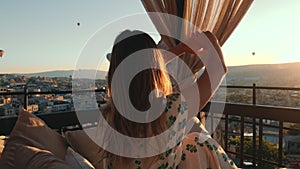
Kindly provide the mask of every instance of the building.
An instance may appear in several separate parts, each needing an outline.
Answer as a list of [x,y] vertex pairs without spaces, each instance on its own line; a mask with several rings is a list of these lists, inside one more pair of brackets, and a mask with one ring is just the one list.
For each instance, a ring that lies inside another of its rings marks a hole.
[[49,102],[49,106],[47,106],[47,109],[49,109],[45,111],[49,112],[62,112],[71,110],[72,105],[71,104],[70,102],[63,100],[54,100],[51,102]]
[[289,160],[294,162],[298,161],[300,165],[300,135],[288,135],[290,136],[286,136],[284,140],[284,144],[287,151],[287,155],[285,156],[287,156]]
[[4,93],[8,91],[7,90],[6,88],[0,88],[0,93]]
[[16,114],[15,109],[15,108],[9,105],[3,105],[5,106],[1,106],[0,109],[0,116],[12,116]]
[[38,112],[39,108],[39,106],[35,104],[33,105],[28,105],[27,107],[27,111],[31,113],[33,113]]

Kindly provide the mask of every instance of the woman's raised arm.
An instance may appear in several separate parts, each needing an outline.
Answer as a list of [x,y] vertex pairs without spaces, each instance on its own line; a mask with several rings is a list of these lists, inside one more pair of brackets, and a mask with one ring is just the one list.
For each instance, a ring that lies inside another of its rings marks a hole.
[[208,49],[208,55],[205,62],[205,67],[206,67],[203,73],[197,80],[200,98],[199,111],[201,111],[214,94],[219,87],[224,77],[227,72],[227,68],[225,64],[223,54],[220,46],[216,37],[210,32],[204,32],[207,37],[210,41],[212,45],[213,49]]
[[[196,33],[193,37],[171,49],[168,51],[173,53],[178,56],[181,55],[181,59],[191,68],[192,72],[196,74],[199,70],[205,66],[204,72],[202,74],[196,81],[197,82],[200,99],[199,108],[198,110],[201,111],[211,98],[218,88],[227,71],[227,68],[225,64],[222,51],[217,39],[211,32],[205,32],[201,33]],[[184,92],[193,95],[195,94],[192,87],[188,87],[184,89]],[[192,116],[190,113],[189,117],[193,116],[198,112],[194,112]],[[200,58],[196,55],[203,55]],[[183,54],[186,53],[187,55]]]

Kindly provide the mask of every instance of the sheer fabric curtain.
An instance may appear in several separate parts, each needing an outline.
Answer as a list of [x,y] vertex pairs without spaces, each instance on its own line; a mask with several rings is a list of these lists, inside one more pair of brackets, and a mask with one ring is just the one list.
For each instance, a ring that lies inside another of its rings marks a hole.
[[[141,0],[152,21],[161,35],[161,40],[159,43],[159,47],[167,50],[176,46],[178,42],[190,38],[193,32],[197,30],[212,32],[218,40],[220,45],[222,46],[230,36],[250,7],[254,0]],[[173,61],[169,63],[167,58],[167,66],[176,68],[175,73],[178,77],[186,78],[189,74],[178,61]],[[192,70],[194,68],[198,70],[199,66],[197,57],[190,57],[193,55],[187,53],[179,56]],[[169,14],[171,15],[151,15],[151,12],[156,12]],[[174,39],[162,34],[176,35],[181,38]],[[184,19],[184,21],[174,20],[174,15]]]
[[[188,21],[194,25],[202,31],[209,31],[213,33],[218,39],[221,46],[225,43],[244,16],[253,2],[255,0],[141,0],[147,12],[158,12],[171,14],[182,18]],[[162,31],[166,32],[171,31],[176,31],[182,35],[180,36],[190,37],[194,30],[189,30],[189,25],[185,24],[178,23],[174,26],[174,22],[170,22],[170,18],[166,17],[162,17],[160,18],[152,18],[152,20],[159,32]],[[173,39],[162,35],[162,40],[168,48],[174,47],[176,45],[176,41]]]
[[[180,40],[184,40],[190,38],[195,29],[198,29],[202,31],[209,31],[213,33],[218,40],[220,45],[222,46],[230,36],[243,18],[254,1],[255,0],[141,0],[147,12],[156,12],[165,13],[177,16],[189,22],[174,21],[172,17],[165,15],[154,16],[149,15],[157,29],[159,33],[171,33],[180,36]],[[179,41],[167,36],[161,35],[162,39],[159,43],[160,48],[169,49],[177,45]],[[182,81],[188,78],[188,72],[186,72],[178,62],[172,61],[166,65],[168,66],[176,68],[176,73],[179,77],[183,77]],[[184,54],[179,57],[191,68],[197,67],[197,60],[189,54]],[[190,23],[196,26],[191,30]],[[199,75],[199,73],[194,75]]]

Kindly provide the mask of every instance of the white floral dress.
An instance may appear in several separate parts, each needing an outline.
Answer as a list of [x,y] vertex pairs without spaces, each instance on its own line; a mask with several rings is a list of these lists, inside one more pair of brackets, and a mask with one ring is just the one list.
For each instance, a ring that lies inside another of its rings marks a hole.
[[[159,155],[159,159],[150,165],[152,166],[146,165],[148,159],[133,159],[131,164],[128,164],[128,166],[124,166],[121,168],[128,169],[167,169],[226,169],[237,168],[233,161],[228,157],[222,148],[209,134],[206,130],[203,125],[198,126],[202,132],[195,132],[187,134],[183,139],[181,138],[176,147],[167,150],[163,153]],[[183,136],[181,132],[185,130],[185,128],[187,121],[185,118],[180,118],[180,114],[181,116],[187,107],[182,103],[180,98],[180,94],[174,94],[167,96],[167,105],[164,113],[167,113],[169,117],[167,123],[168,127],[174,125],[175,121],[179,120],[176,127],[178,130],[170,133],[170,140],[174,136],[180,134]],[[110,163],[105,166],[106,169],[113,169],[115,165]]]

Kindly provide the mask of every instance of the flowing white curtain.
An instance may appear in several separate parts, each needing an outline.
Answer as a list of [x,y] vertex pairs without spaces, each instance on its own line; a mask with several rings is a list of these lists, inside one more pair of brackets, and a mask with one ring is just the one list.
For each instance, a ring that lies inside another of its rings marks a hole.
[[[213,33],[219,41],[219,44],[222,46],[233,32],[249,9],[254,0],[141,0],[147,12],[156,12],[165,13],[177,16],[184,19],[186,22],[174,21],[174,18],[169,15],[165,15],[153,16],[149,15],[161,36],[162,38],[159,44],[163,49],[170,49],[177,45],[177,41],[170,37],[161,35],[167,33],[174,35],[174,34],[180,35],[180,41],[191,37],[192,33],[198,29],[202,31],[209,31]],[[189,76],[185,69],[181,68],[184,67],[175,61],[173,61],[167,64],[172,67],[176,67],[176,74],[183,79],[185,79]],[[192,69],[199,67],[197,60],[187,53],[179,57]],[[191,23],[195,26],[196,27],[191,27]],[[214,127],[212,127],[210,131],[211,132]]]
[[[213,33],[218,39],[221,46],[223,45],[230,36],[250,7],[254,0],[141,0],[147,12],[158,12],[170,14],[178,16],[188,21],[194,25],[202,31],[209,31]],[[152,20],[160,33],[162,28],[164,32],[171,31],[176,31],[183,36],[189,37],[194,30],[190,30],[189,25],[185,24],[178,23],[174,26],[174,22],[170,21],[170,18],[162,16],[162,17],[158,19],[156,18]],[[168,48],[174,47],[176,43],[174,39],[162,35],[162,41],[166,44]]]
[[[141,0],[145,8],[161,36],[161,40],[159,43],[160,48],[166,49],[170,49],[176,46],[179,41],[186,40],[197,30],[212,32],[218,40],[220,45],[222,46],[230,36],[250,7],[254,0]],[[190,57],[193,55],[187,53],[178,56],[193,70],[200,70],[197,57]],[[166,57],[167,64],[171,67],[175,67],[177,72],[176,74],[182,78],[187,77],[188,72],[185,71],[180,64],[175,61],[170,62]],[[150,12],[156,12],[169,14],[171,15],[154,15]],[[176,35],[176,39],[173,38],[165,35]]]

